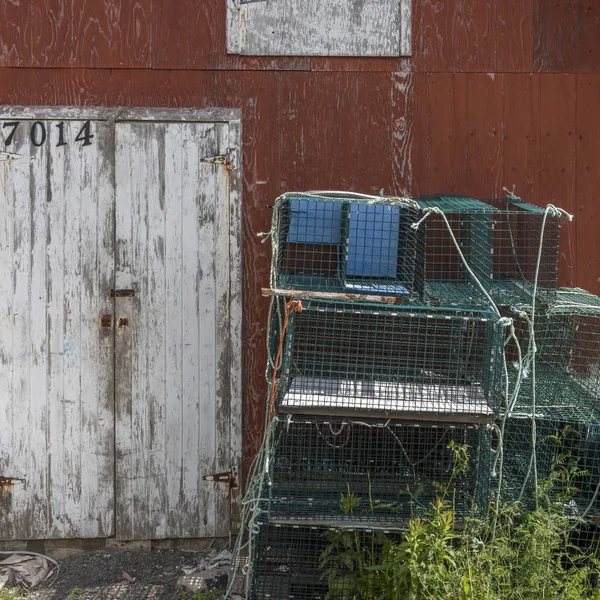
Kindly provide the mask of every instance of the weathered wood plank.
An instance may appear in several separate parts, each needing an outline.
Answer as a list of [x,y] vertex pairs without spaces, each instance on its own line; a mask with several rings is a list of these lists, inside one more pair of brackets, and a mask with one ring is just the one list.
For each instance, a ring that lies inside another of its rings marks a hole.
[[535,72],[557,73],[561,72],[576,73],[600,73],[600,48],[598,41],[600,34],[600,4],[596,2],[584,2],[568,0],[558,0],[551,2],[540,0],[533,0],[533,36],[534,68]]
[[318,0],[305,0],[301,3],[294,0],[237,4],[232,0],[227,0],[228,37],[227,42],[228,52],[233,54],[266,55],[365,56],[397,56],[410,53],[410,0],[397,1],[365,0],[349,2],[341,0],[331,0],[325,3]]
[[413,188],[413,168],[412,161],[413,139],[412,131],[414,120],[414,98],[413,75],[411,69],[392,74],[392,175],[393,181],[391,193],[399,195],[409,195]]
[[451,193],[465,193],[467,186],[467,175],[466,171],[467,155],[467,75],[461,74],[430,74],[430,106],[429,110],[430,130],[429,138],[430,156],[430,193],[437,193],[444,192]]
[[458,66],[458,70],[462,72],[494,72],[496,68],[496,7],[498,3],[494,0],[480,0],[476,2],[461,2],[460,11],[456,16],[458,51],[455,58]]
[[[231,468],[232,400],[230,386],[230,226],[228,206],[229,169],[208,160],[231,147],[228,124],[159,124],[139,123],[117,123],[117,186],[121,177],[129,177],[133,183],[122,188],[132,201],[122,206],[117,198],[117,223],[121,223],[120,210],[124,213],[123,223],[131,230],[117,232],[118,245],[131,245],[131,250],[119,255],[128,270],[116,280],[137,290],[129,327],[134,329],[133,342],[129,348],[131,380],[126,373],[124,399],[130,402],[132,412],[118,411],[117,442],[127,455],[127,462],[118,463],[117,537],[135,539],[228,535],[230,502],[228,487],[201,480],[204,475]],[[120,349],[117,341],[117,366]],[[242,416],[237,405],[235,415]],[[137,514],[129,512],[132,504]]]
[[499,72],[523,72],[530,73],[533,69],[533,0],[513,0],[509,2],[495,2],[496,18],[493,24],[495,31],[496,61],[495,69]]
[[[215,338],[215,401],[214,412],[215,434],[215,473],[226,472],[232,468],[231,443],[231,430],[230,345],[229,335],[230,331],[230,239],[229,208],[227,204],[229,185],[229,168],[225,165],[212,165],[213,177],[204,179],[207,183],[212,181],[213,190],[207,189],[207,195],[212,195],[214,204],[214,251],[215,289],[214,324]],[[230,488],[226,485],[214,483],[215,487],[215,524],[217,535],[227,535],[230,531]],[[223,155],[229,146],[229,128],[224,125],[218,125],[215,129],[216,146],[218,154]]]
[[242,317],[242,233],[241,229],[242,215],[242,157],[241,153],[242,127],[241,121],[230,121],[228,129],[228,147],[231,153],[232,168],[228,175],[227,201],[229,229],[229,349],[230,445],[230,463],[238,482],[238,487],[230,489],[230,530],[236,532],[240,530],[241,504],[241,495],[243,487],[242,462],[243,454],[243,441],[242,384],[244,377],[241,333],[243,324]]
[[[114,527],[114,429],[112,328],[106,331],[101,329],[100,316],[113,313],[113,302],[110,296],[114,266],[113,246],[114,224],[114,148],[113,129],[101,124],[95,124],[93,133],[97,151],[91,146],[79,148],[79,168],[76,175],[80,183],[78,190],[72,190],[78,199],[81,223],[79,235],[79,250],[81,265],[81,278],[79,282],[79,300],[81,311],[79,326],[79,360],[81,405],[80,488],[78,528],[84,537],[104,537],[112,534]],[[80,123],[72,122],[69,128],[70,139],[74,139],[81,127]]]
[[[576,77],[564,75],[538,76],[540,84],[540,125],[541,129],[540,166],[540,201],[542,206],[552,203],[563,208],[572,214],[576,213],[576,122]],[[563,221],[561,226],[559,277],[561,285],[575,286],[577,269],[577,222],[567,223]]]
[[[133,481],[134,476],[143,477],[143,472],[136,474],[134,467],[133,422],[133,389],[134,345],[137,341],[133,332],[137,330],[137,323],[134,319],[134,312],[139,300],[126,296],[115,301],[115,432],[115,505],[116,535],[118,539],[133,539],[135,530],[134,524]],[[140,290],[138,282],[134,280],[134,236],[137,225],[134,221],[134,206],[140,206],[136,200],[137,182],[131,175],[137,161],[136,156],[130,152],[136,148],[128,127],[115,125],[115,202],[119,209],[117,215],[115,236],[116,248],[115,288],[132,289]]]
[[[278,118],[272,116],[280,114],[280,73],[263,72],[259,73],[244,73],[243,95],[248,99],[243,105],[243,155],[242,166],[244,207],[243,214],[243,322],[243,386],[244,473],[248,472],[252,460],[261,443],[264,424],[267,388],[264,373],[267,357],[266,353],[264,316],[268,310],[268,302],[259,295],[259,287],[269,283],[270,243],[261,243],[256,233],[267,231],[270,226],[272,212],[269,208],[286,182],[286,177],[281,168],[281,138]],[[277,177],[272,177],[272,173],[282,173]]]
[[467,194],[477,197],[492,197],[501,193],[503,185],[503,143],[504,133],[503,110],[503,75],[469,74],[467,78],[467,101],[466,108],[468,137],[467,142],[466,168],[467,178]]
[[504,168],[503,185],[510,189],[515,185],[515,193],[526,201],[537,205],[540,201],[539,197],[540,149],[540,114],[539,77],[528,74],[505,74],[504,79],[504,116],[505,128],[504,151]]
[[152,0],[130,0],[118,2],[115,6],[116,20],[113,32],[111,52],[112,66],[123,68],[149,68],[151,63]]
[[430,123],[432,115],[430,108],[430,78],[429,74],[416,73],[413,78],[414,84],[414,104],[412,133],[413,137],[412,158],[413,180],[412,184],[411,195],[424,195],[431,192],[430,185]]
[[0,66],[7,67],[31,66],[31,27],[30,0],[14,0],[0,3]]
[[[600,123],[598,119],[598,108],[600,104],[600,85],[598,85],[598,77],[591,75],[577,77],[577,189],[576,214],[577,240],[583,242],[577,244],[577,268],[576,279],[578,284],[595,293],[600,293],[600,258],[596,250],[596,244],[587,243],[600,238],[600,223],[599,219],[600,207],[598,201],[600,197]],[[573,223],[564,227],[571,228]]]
[[66,67],[71,65],[72,59],[73,31],[73,0],[29,0],[30,13],[32,37],[32,66],[43,67]]
[[165,278],[165,374],[166,378],[165,401],[167,411],[165,459],[164,471],[165,505],[162,510],[166,518],[165,528],[174,537],[181,537],[181,515],[174,509],[182,497],[189,498],[185,485],[186,479],[183,467],[186,450],[191,454],[197,453],[197,447],[191,439],[188,447],[184,442],[183,433],[187,419],[195,420],[185,413],[184,382],[185,378],[183,364],[184,356],[194,348],[188,348],[185,338],[186,332],[195,326],[191,319],[184,319],[184,302],[181,290],[184,284],[184,243],[183,232],[186,226],[195,226],[194,218],[183,211],[183,194],[191,193],[182,180],[188,172],[192,178],[195,173],[194,161],[188,162],[186,149],[189,137],[186,125],[178,124],[166,128],[164,135],[164,163],[163,186],[165,193],[165,233],[164,258]]
[[416,22],[415,27],[415,58],[417,69],[424,72],[454,72],[459,70],[458,53],[459,38],[457,29],[460,23],[457,18],[460,8],[460,0],[421,0],[419,8],[415,13]]
[[115,66],[113,53],[115,46],[114,41],[117,12],[122,4],[121,0],[73,0],[73,38],[71,64],[76,67],[82,67],[99,68]]
[[[49,146],[45,144],[38,147],[31,145],[29,160],[29,192],[28,196],[30,217],[30,263],[28,292],[30,296],[29,303],[29,319],[30,337],[28,341],[29,370],[29,420],[27,426],[28,445],[27,452],[30,458],[29,489],[29,515],[31,526],[30,537],[47,537],[49,532],[49,497],[54,490],[51,489],[51,467],[49,463],[48,440],[51,434],[48,428],[48,410],[46,389],[47,327],[46,300],[46,219],[47,193],[47,173],[50,156]],[[74,403],[79,404],[80,398],[76,396]],[[47,129],[50,123],[46,122],[42,125]],[[19,402],[17,397],[10,400]]]

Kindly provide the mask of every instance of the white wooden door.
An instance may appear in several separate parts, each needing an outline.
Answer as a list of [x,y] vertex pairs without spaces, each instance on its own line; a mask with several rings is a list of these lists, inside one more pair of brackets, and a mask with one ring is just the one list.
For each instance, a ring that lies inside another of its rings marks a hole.
[[202,479],[207,475],[230,472],[235,476],[240,458],[239,353],[239,220],[238,199],[232,188],[237,153],[231,149],[239,148],[238,129],[228,123],[137,121],[116,124],[116,224],[117,258],[116,285],[122,295],[116,297],[116,460],[117,536],[122,539],[224,536],[230,532],[232,506],[239,490],[227,484]]
[[228,534],[238,511],[239,488],[203,480],[204,475],[237,471],[241,455],[240,289],[239,122],[234,111],[108,111],[100,109],[0,109],[0,488],[0,539],[107,537],[126,539],[215,536]]
[[0,477],[9,478],[0,495],[0,539],[91,537],[114,535],[114,452],[113,335],[110,326],[102,328],[101,315],[112,315],[114,227],[114,189],[113,130],[79,118],[54,118],[29,112],[0,113]]

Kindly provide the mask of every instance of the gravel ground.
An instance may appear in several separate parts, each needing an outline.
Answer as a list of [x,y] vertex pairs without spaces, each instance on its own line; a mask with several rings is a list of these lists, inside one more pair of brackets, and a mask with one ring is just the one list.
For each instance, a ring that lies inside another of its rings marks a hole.
[[[214,550],[206,553],[178,550],[155,550],[151,551],[114,551],[80,552],[59,561],[60,571],[56,580],[48,587],[31,592],[31,600],[180,600],[184,598],[193,598],[192,594],[182,589],[177,583],[179,578],[184,575],[183,567],[189,570],[203,564],[203,560],[209,560],[216,554]],[[201,575],[201,570],[190,576]]]

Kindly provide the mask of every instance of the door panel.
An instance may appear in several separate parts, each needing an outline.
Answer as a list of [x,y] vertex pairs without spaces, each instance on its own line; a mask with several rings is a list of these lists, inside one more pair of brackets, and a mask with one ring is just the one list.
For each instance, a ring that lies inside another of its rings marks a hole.
[[117,536],[122,539],[227,536],[230,526],[230,491],[226,485],[203,481],[203,475],[232,469],[230,363],[230,264],[229,171],[226,167],[206,160],[228,151],[229,125],[208,123],[127,122],[116,124],[117,254],[116,287],[135,290],[135,296],[116,298],[116,452]]
[[0,539],[91,537],[113,535],[114,472],[113,335],[110,327],[102,329],[99,315],[112,315],[114,203],[112,130],[92,121],[89,125],[93,138],[76,140],[86,121],[20,119],[13,114],[6,120],[16,124],[0,129],[0,148],[12,153],[8,160],[0,160],[0,476],[22,479],[0,495]]

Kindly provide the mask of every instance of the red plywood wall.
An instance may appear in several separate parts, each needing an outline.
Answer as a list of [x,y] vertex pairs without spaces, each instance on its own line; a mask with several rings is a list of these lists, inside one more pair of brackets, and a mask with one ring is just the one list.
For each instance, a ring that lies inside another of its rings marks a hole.
[[260,287],[268,282],[270,248],[255,235],[269,228],[271,203],[278,194],[291,189],[339,188],[368,192],[424,194],[441,191],[491,196],[514,184],[523,198],[542,205],[552,202],[576,214],[576,222],[565,227],[561,257],[561,281],[597,292],[600,264],[596,243],[600,228],[600,2],[572,0],[532,0],[464,2],[457,0],[413,0],[413,57],[398,59],[280,58],[227,56],[225,48],[224,2],[198,0],[13,0],[0,3],[0,103],[15,105],[77,105],[203,107],[240,107],[243,112],[244,410],[246,460],[250,460],[260,440],[266,389],[264,378],[267,301],[260,297]]

